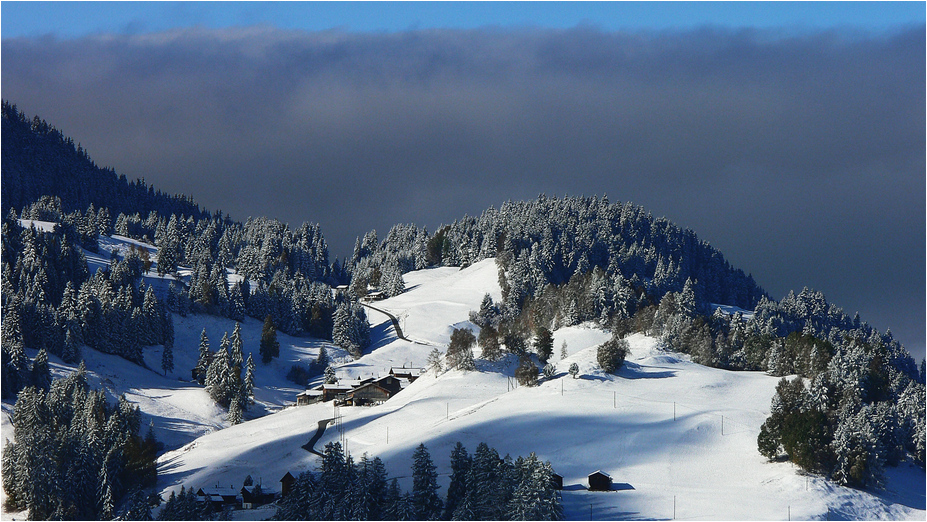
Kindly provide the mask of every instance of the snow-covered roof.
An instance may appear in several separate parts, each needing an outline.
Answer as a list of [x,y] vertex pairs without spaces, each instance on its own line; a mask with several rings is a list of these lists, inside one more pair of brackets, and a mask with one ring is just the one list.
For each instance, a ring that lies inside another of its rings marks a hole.
[[233,487],[209,487],[207,488],[198,488],[197,495],[201,492],[205,495],[216,497],[223,497],[236,496],[239,494],[240,490]]
[[417,377],[420,376],[423,370],[422,368],[414,368],[396,367],[392,367],[390,372],[394,374],[400,374],[409,375]]
[[310,389],[304,391],[297,395],[300,396],[310,396],[308,397],[316,396],[320,396],[322,395],[322,391],[314,389]]
[[608,478],[611,478],[609,474],[604,472],[600,470],[596,470],[596,471],[590,474],[590,476],[592,475],[599,474],[604,476]]
[[355,385],[348,384],[334,383],[329,384],[325,383],[327,384],[323,384],[323,389],[328,390],[349,390],[354,389]]

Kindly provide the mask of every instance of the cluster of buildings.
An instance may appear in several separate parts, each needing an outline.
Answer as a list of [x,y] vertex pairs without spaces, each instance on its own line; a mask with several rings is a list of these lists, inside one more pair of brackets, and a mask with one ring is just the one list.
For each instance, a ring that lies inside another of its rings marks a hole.
[[383,377],[360,379],[353,381],[323,384],[303,392],[297,395],[296,402],[298,406],[335,400],[338,405],[356,406],[373,405],[384,402],[403,389],[420,376],[423,368],[401,368],[395,367],[390,369],[389,374]]

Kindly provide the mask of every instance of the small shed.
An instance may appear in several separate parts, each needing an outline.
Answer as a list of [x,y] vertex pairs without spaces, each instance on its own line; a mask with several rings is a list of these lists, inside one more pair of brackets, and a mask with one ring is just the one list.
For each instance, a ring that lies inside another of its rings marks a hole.
[[612,478],[606,473],[600,470],[597,470],[588,476],[589,490],[592,491],[610,491],[612,484]]
[[281,486],[281,496],[286,497],[296,479],[290,472],[287,472],[281,480],[280,478]]
[[563,490],[563,477],[556,473],[552,473],[550,480],[550,484],[553,489],[558,490]]

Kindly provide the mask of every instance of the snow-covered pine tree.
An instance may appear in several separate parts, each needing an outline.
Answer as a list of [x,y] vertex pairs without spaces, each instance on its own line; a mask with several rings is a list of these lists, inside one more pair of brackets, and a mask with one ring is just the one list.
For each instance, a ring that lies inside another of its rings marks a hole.
[[434,347],[429,354],[426,364],[426,369],[436,377],[444,370],[444,357],[438,348]]
[[476,370],[473,359],[472,347],[475,343],[476,339],[470,330],[466,328],[455,328],[450,337],[450,342],[446,351],[447,366],[451,369],[458,369],[466,371]]
[[240,395],[240,401],[246,410],[248,406],[254,402],[253,398],[254,378],[255,365],[251,353],[250,353],[245,365],[245,374]]
[[499,341],[499,337],[498,333],[490,324],[480,329],[478,343],[481,348],[481,357],[486,360],[493,362],[498,361],[502,356],[502,350]]
[[205,384],[211,396],[216,403],[225,406],[229,405],[231,378],[230,380],[231,369],[227,347],[229,343],[227,337],[224,335],[219,349],[214,355],[206,373]]
[[206,377],[210,361],[209,342],[205,327],[201,333],[199,347],[197,364],[194,370],[194,376],[200,384],[205,384]]
[[173,345],[174,341],[173,336],[173,323],[171,322],[170,332],[164,341],[162,354],[161,365],[162,370],[165,376],[170,372],[173,372],[174,367],[173,354]]
[[624,339],[618,339],[614,337],[600,345],[597,351],[597,361],[601,369],[607,373],[613,373],[620,368],[630,350],[628,341]]
[[328,356],[327,351],[324,345],[321,345],[317,357],[313,364],[315,372],[324,371],[328,366],[330,361]]
[[52,380],[49,365],[47,351],[43,347],[38,353],[33,361],[31,369],[31,385],[36,387],[46,392],[48,391]]
[[335,384],[338,380],[336,376],[336,372],[334,367],[330,364],[325,368],[324,375],[324,384]]
[[553,346],[554,342],[552,332],[547,328],[542,326],[536,329],[535,349],[539,360],[542,364],[546,364],[553,353]]
[[578,377],[579,373],[579,367],[577,363],[573,362],[570,366],[568,372],[575,380]]

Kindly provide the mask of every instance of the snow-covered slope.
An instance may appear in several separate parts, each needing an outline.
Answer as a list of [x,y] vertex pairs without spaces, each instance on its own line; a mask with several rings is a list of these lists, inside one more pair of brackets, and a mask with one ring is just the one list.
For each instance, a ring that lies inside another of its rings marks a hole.
[[[278,488],[283,474],[316,469],[318,458],[301,448],[315,432],[319,422],[340,415],[337,425],[326,430],[317,447],[336,440],[343,441],[350,453],[382,457],[392,478],[397,476],[405,489],[410,488],[411,452],[424,442],[438,466],[444,493],[448,484],[449,456],[454,443],[460,441],[472,452],[480,441],[514,456],[535,452],[565,478],[564,505],[568,519],[824,519],[924,519],[924,472],[908,466],[889,470],[889,490],[877,494],[839,487],[818,477],[803,477],[791,463],[769,463],[756,451],[756,438],[778,379],[756,372],[733,372],[703,367],[676,353],[664,351],[657,340],[640,335],[630,337],[632,354],[617,375],[602,374],[595,365],[595,348],[610,336],[595,328],[573,327],[555,331],[557,375],[534,388],[513,387],[513,359],[493,364],[478,360],[478,371],[424,375],[387,402],[378,406],[333,408],[332,403],[294,407],[207,435],[161,457],[159,484],[165,495],[181,486],[239,485],[246,475],[261,477],[266,489]],[[477,308],[486,291],[498,300],[495,263],[488,259],[463,270],[444,268],[406,274],[406,293],[375,304],[400,318],[405,335],[418,342],[398,340],[386,315],[370,312],[375,344],[367,355],[340,368],[343,378],[382,374],[392,366],[422,366],[434,345],[445,346],[452,327],[467,324],[468,311]],[[603,493],[585,491],[586,475],[600,469],[612,475],[617,490]],[[565,372],[573,361],[580,365],[581,377],[575,380]],[[559,348],[566,340],[568,356],[559,361]]]
[[[192,381],[191,370],[196,365],[201,333],[205,328],[212,351],[217,349],[224,333],[233,333],[235,322],[226,318],[204,315],[180,316],[174,313],[175,343],[173,351],[174,371],[163,376],[161,369],[162,346],[146,346],[143,351],[147,369],[118,357],[82,347],[91,387],[107,389],[111,401],[124,394],[129,401],[138,405],[142,413],[144,426],[152,422],[157,439],[170,449],[177,448],[207,433],[227,427],[227,412],[214,404],[203,387]],[[261,364],[259,350],[262,322],[247,317],[241,324],[244,356],[252,353],[256,364],[254,394],[256,403],[246,413],[246,418],[256,418],[294,403],[296,394],[305,389],[284,378],[293,364],[301,363],[305,366],[315,360],[321,347],[325,345],[328,356],[337,362],[349,359],[344,350],[330,343],[307,337],[294,337],[278,332],[281,354],[267,365]],[[128,253],[130,247],[148,249],[156,260],[157,247],[120,236],[100,237],[100,254],[84,251],[91,273],[109,264],[110,251],[115,250],[120,258]],[[12,439],[11,413],[13,404],[2,402],[2,440]],[[54,377],[63,377],[77,368],[50,354],[50,365]],[[154,268],[144,275],[146,284],[166,287],[173,276],[159,277]],[[22,224],[52,231],[54,223],[24,220]],[[28,356],[34,357],[37,352],[27,349]],[[240,276],[230,273],[230,280]]]

